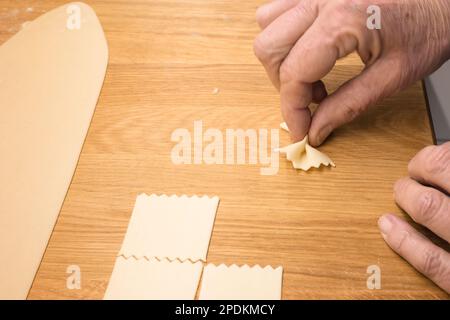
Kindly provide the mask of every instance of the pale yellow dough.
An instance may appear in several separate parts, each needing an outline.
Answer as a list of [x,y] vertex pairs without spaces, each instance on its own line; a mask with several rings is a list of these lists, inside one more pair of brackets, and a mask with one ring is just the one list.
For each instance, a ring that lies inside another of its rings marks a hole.
[[160,261],[154,258],[147,259],[143,258],[138,260],[131,258],[117,257],[115,265],[106,291],[104,297],[105,300],[162,300],[166,299],[179,300],[193,300],[195,297],[203,267],[202,262],[192,263],[189,261],[184,262],[176,261],[171,262],[165,259]]
[[29,291],[69,186],[102,87],[108,60],[108,48],[102,28],[94,11],[86,4],[76,3],[81,19],[80,29],[69,29],[67,22],[73,12],[65,5],[49,12],[36,19],[0,47],[0,221],[0,299],[25,299]]
[[178,259],[183,261],[188,259],[192,261],[201,260],[205,261],[219,201],[218,197],[210,198],[206,196],[201,197],[195,196],[191,197],[185,196],[150,195],[140,194],[137,198],[122,247],[119,254],[127,257],[134,256],[138,258],[147,257],[169,258],[171,260]]
[[[331,165],[331,166],[335,167],[334,163],[328,156],[314,148],[309,145],[308,140],[308,135],[302,141],[289,145],[283,148],[278,149],[279,152],[285,154],[287,159],[292,162],[294,168],[303,170],[308,171],[312,167],[318,168],[322,165],[327,166]],[[280,127],[288,132],[289,130],[286,123],[282,123]]]
[[240,267],[233,265],[229,267],[222,265],[216,266],[212,264],[208,264],[204,269],[201,283],[201,287],[199,295],[200,300],[281,300],[282,278],[283,268],[281,267],[274,269],[270,266],[263,268],[259,266],[250,267],[247,265]]

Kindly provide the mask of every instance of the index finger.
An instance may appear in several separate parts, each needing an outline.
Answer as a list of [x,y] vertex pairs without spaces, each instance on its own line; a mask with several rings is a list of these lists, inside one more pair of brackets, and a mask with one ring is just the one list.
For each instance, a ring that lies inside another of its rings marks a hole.
[[440,146],[429,146],[421,150],[409,163],[408,170],[411,177],[417,181],[437,187],[450,194],[450,141]]
[[312,84],[321,79],[331,71],[336,61],[339,57],[338,51],[332,42],[328,41],[322,41],[323,37],[323,28],[316,21],[296,43],[280,67],[280,84],[281,108],[284,119],[290,129],[292,141],[297,141],[302,140],[308,132],[311,121],[310,111],[308,107],[312,100]]

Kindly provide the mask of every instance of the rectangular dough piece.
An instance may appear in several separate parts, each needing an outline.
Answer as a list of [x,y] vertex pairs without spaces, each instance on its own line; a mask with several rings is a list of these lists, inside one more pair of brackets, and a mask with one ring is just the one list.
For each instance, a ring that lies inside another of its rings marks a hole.
[[143,258],[138,260],[134,258],[117,257],[115,265],[106,291],[104,297],[105,300],[163,300],[167,299],[176,300],[194,300],[198,286],[203,266],[202,262],[191,263],[190,261],[182,262],[176,260],[172,262],[165,259],[160,261],[154,258],[147,259]]
[[138,258],[149,257],[167,258],[171,261],[175,259],[196,261],[201,260],[205,261],[219,201],[218,197],[210,198],[206,196],[200,197],[196,196],[190,197],[184,195],[180,197],[176,196],[163,196],[141,194],[137,198],[123,244],[119,254],[127,257],[134,256]]
[[270,266],[263,268],[258,265],[251,267],[247,265],[240,267],[233,265],[229,267],[222,264],[218,266],[209,263],[204,269],[199,296],[200,300],[281,300],[282,276],[283,270],[281,266],[275,269]]

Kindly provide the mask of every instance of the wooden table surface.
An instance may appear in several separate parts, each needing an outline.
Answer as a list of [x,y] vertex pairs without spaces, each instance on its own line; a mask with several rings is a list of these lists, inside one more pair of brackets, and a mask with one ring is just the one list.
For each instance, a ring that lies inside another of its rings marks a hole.
[[[391,212],[407,217],[394,203],[392,187],[395,180],[405,175],[408,161],[421,148],[433,142],[423,93],[419,83],[383,102],[356,121],[339,129],[321,149],[335,161],[337,167],[297,173],[282,156],[278,175],[260,176],[260,165],[173,165],[169,154],[175,144],[170,138],[174,129],[186,128],[192,131],[194,120],[202,120],[204,128],[240,128],[244,129],[277,128],[281,120],[278,94],[269,82],[262,67],[253,55],[252,44],[258,30],[253,13],[262,0],[138,0],[134,1],[100,0],[87,2],[95,9],[104,28],[110,49],[110,60],[102,93],[71,185],[42,262],[29,295],[29,299],[102,299],[130,217],[136,196],[140,193],[217,195],[221,199],[209,249],[208,262],[215,263],[284,266],[282,299],[353,298],[361,299],[396,298],[448,298],[447,294],[417,272],[387,247],[379,233],[376,220],[382,213]],[[2,0],[0,7],[0,44],[21,29],[21,24],[66,2],[61,0]],[[355,75],[363,67],[355,55],[338,62],[336,68],[325,80],[328,89],[333,90],[345,80]],[[81,269],[81,290],[66,289],[66,267],[77,264]],[[367,269],[371,264],[381,267],[381,290],[367,290]],[[290,142],[287,134],[280,132],[282,146]],[[214,87],[221,90],[213,95]]]

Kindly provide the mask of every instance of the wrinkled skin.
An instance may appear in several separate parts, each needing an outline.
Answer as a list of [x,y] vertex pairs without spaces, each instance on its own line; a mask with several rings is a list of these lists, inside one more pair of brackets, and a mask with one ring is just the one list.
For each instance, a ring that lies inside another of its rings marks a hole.
[[[381,99],[404,88],[435,70],[450,57],[450,2],[445,0],[276,0],[259,8],[257,12],[257,20],[262,30],[254,42],[254,52],[264,66],[272,82],[280,90],[282,114],[290,129],[293,142],[301,141],[308,132],[310,143],[314,146],[320,145],[335,128],[350,121]],[[330,72],[337,60],[355,51],[358,53],[366,67],[361,74],[345,83],[340,89],[328,96],[321,79]],[[365,24],[369,16],[366,11],[368,6],[377,4],[381,9],[381,30],[369,30]],[[308,106],[313,101],[320,103],[312,119]]]
[[[295,142],[303,139],[307,133],[312,146],[321,145],[334,129],[352,120],[382,99],[403,89],[434,71],[450,57],[450,0],[275,0],[257,9],[257,21],[262,30],[253,43],[255,54],[264,66],[271,81],[280,93],[282,114],[291,132],[291,139]],[[450,184],[450,144],[437,147],[428,147],[420,152],[409,164],[410,177],[402,179],[395,185],[395,200],[417,222],[427,227],[445,240],[450,242],[450,207],[449,202]],[[379,222],[383,235],[389,246],[446,291],[450,293],[450,254],[431,243],[407,223],[393,215],[384,215]],[[331,71],[337,60],[356,51],[365,65],[364,70],[354,78],[350,79],[329,96],[321,79]],[[381,29],[370,30],[366,24],[368,17],[367,9],[372,4],[381,8]],[[312,101],[319,105],[312,116],[308,108]]]
[[[450,142],[440,146],[429,146],[420,151],[410,162],[408,167],[409,177],[398,180],[394,187],[394,197],[398,205],[408,213],[415,222],[424,226],[446,241],[450,242],[450,193]],[[391,214],[381,216],[378,223],[383,237],[389,246],[413,265],[419,271],[428,277],[448,293],[450,293],[450,253],[434,244],[415,229],[403,220]]]

